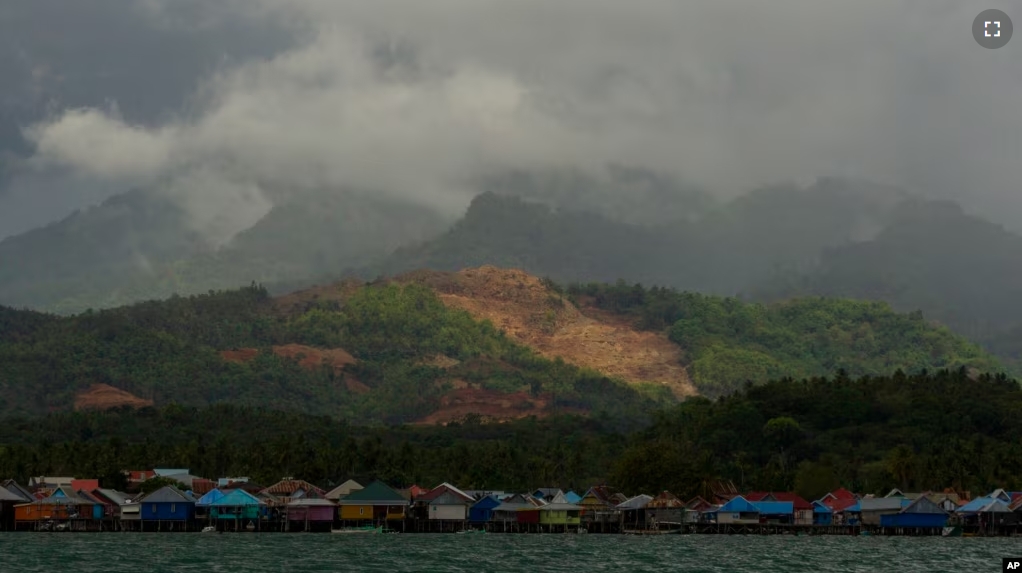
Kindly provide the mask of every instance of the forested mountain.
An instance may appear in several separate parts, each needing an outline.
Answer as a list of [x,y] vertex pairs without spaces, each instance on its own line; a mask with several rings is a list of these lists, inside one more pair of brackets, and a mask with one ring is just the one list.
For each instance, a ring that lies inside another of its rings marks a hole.
[[391,285],[360,288],[345,296],[342,303],[313,301],[297,310],[285,311],[259,287],[148,303],[63,318],[5,309],[0,315],[0,389],[7,398],[0,406],[0,414],[31,414],[97,405],[93,394],[110,386],[156,403],[198,406],[224,402],[329,415],[360,422],[393,423],[420,420],[447,405],[440,398],[452,392],[463,400],[475,398],[485,412],[488,399],[500,406],[493,417],[543,416],[560,409],[607,413],[639,419],[654,402],[634,389],[592,371],[540,357],[533,350],[513,342],[488,323],[474,320],[467,312],[445,307],[431,290],[419,285]]
[[[694,200],[699,207],[693,215],[666,223],[640,225],[625,222],[619,216],[566,206],[566,202],[522,199],[538,193],[516,195],[489,193],[476,197],[464,217],[445,234],[423,245],[400,249],[379,268],[386,274],[420,268],[452,270],[483,264],[519,267],[533,273],[565,281],[613,281],[623,279],[712,294],[733,295],[745,292],[780,273],[796,272],[813,264],[824,249],[869,238],[887,226],[896,206],[906,199],[906,194],[895,189],[854,181],[823,179],[808,188],[785,186],[760,189],[724,205],[712,207]],[[531,190],[534,182],[522,186]]]
[[53,411],[143,404],[198,406],[225,403],[329,415],[359,423],[446,422],[471,413],[500,420],[568,412],[604,415],[627,424],[640,423],[657,403],[669,403],[696,390],[708,396],[724,395],[744,385],[780,376],[815,376],[842,369],[854,375],[964,367],[993,372],[1001,370],[993,358],[948,331],[928,324],[918,315],[898,315],[879,303],[812,300],[769,306],[743,304],[736,300],[624,285],[584,285],[565,289],[521,273],[480,270],[449,276],[410,276],[363,285],[348,282],[273,299],[259,287],[158,301],[59,318],[29,311],[0,310],[0,391],[8,398],[0,404],[0,415],[33,415]]
[[692,381],[703,395],[713,397],[732,392],[748,381],[757,382],[769,379],[822,377],[841,370],[850,376],[876,375],[901,369],[911,372],[924,370],[969,368],[977,371],[994,372],[1001,370],[998,361],[972,343],[943,327],[926,322],[921,312],[897,314],[886,303],[837,299],[805,298],[770,304],[746,303],[734,298],[716,297],[620,283],[614,286],[599,284],[573,285],[567,290],[571,298],[632,317],[641,328],[666,329],[670,339],[685,350],[685,359]]
[[536,275],[547,276],[559,281],[583,280],[610,281],[627,276],[631,279],[650,283],[659,272],[657,268],[666,247],[657,232],[645,227],[614,221],[602,215],[554,208],[538,202],[528,202],[516,197],[487,193],[473,199],[465,216],[443,235],[422,245],[400,249],[382,264],[362,272],[368,276],[395,274],[421,268],[448,271],[483,265],[519,268]]
[[898,310],[921,310],[929,316],[978,341],[1008,360],[1017,361],[1022,351],[1022,314],[1018,303],[1022,298],[1022,238],[982,219],[964,213],[960,207],[952,203],[912,201],[904,204],[897,209],[889,226],[871,240],[825,250],[819,263],[804,274],[780,278],[756,291],[757,298],[774,299],[795,296],[816,295],[888,301]]
[[620,165],[611,165],[594,175],[574,170],[513,171],[487,178],[480,185],[481,190],[499,195],[517,197],[533,202],[541,203],[557,209],[594,214],[622,223],[635,225],[654,226],[697,220],[718,205],[715,199],[700,189],[670,176],[645,169]]
[[188,228],[184,212],[174,203],[157,196],[135,192],[111,198],[99,206],[75,213],[60,222],[0,241],[0,305],[45,307],[85,291],[96,300],[121,289],[123,281],[137,275],[152,272],[162,264],[185,257],[204,248],[201,237]]
[[60,222],[0,242],[0,304],[44,309],[64,313],[80,312],[88,308],[106,308],[143,300],[235,288],[254,281],[284,289],[293,284],[304,286],[321,276],[335,277],[384,256],[401,245],[420,241],[442,232],[449,221],[431,209],[354,192],[308,193],[293,192],[280,199],[263,218],[222,245],[214,245],[191,226],[189,217],[178,204],[155,193],[139,191],[109,199],[101,205],[74,214]]
[[[255,281],[276,294],[346,275],[369,280],[422,268],[451,271],[487,264],[517,268],[564,283],[626,281],[768,302],[802,296],[847,297],[888,302],[903,313],[919,310],[1015,364],[1022,353],[1022,323],[1013,311],[1022,291],[1022,238],[963,211],[953,204],[918,199],[892,188],[860,181],[821,179],[809,187],[781,186],[760,189],[721,205],[682,185],[647,172],[618,168],[601,180],[570,173],[511,173],[482,183],[490,191],[474,198],[463,217],[444,232],[449,220],[425,207],[355,192],[281,194],[273,208],[258,222],[216,249],[190,228],[185,214],[171,202],[140,192],[118,197],[54,225],[0,242],[0,304],[68,312],[116,306],[127,302],[232,288]],[[612,200],[617,187],[634,190],[638,207]]]
[[633,433],[594,417],[558,416],[542,420],[532,418],[500,424],[480,424],[476,419],[444,426],[358,427],[328,417],[221,405],[198,409],[178,406],[97,412],[62,412],[31,419],[0,419],[0,474],[21,479],[38,475],[84,475],[101,478],[107,488],[124,482],[123,468],[185,467],[202,476],[247,475],[265,486],[285,475],[299,476],[326,487],[348,478],[383,479],[396,486],[449,481],[467,489],[526,490],[541,484],[579,491],[595,483],[609,483],[628,494],[669,490],[680,497],[707,495],[717,479],[731,479],[743,491],[794,491],[811,500],[839,486],[880,495],[897,486],[904,491],[938,490],[950,486],[971,492],[1022,488],[1022,391],[1016,381],[947,371],[911,376],[900,374],[856,380],[844,377],[773,381],[713,402],[699,398],[656,412],[649,426]]

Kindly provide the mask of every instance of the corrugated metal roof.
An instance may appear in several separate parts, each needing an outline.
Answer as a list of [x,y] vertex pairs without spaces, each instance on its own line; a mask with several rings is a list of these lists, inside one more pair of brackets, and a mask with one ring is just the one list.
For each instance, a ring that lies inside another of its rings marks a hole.
[[841,487],[827,494],[835,499],[856,499],[856,495],[850,491],[845,488]]
[[568,503],[565,495],[563,491],[559,491],[550,501],[552,503]]
[[590,494],[598,500],[608,504],[615,505],[626,500],[623,499],[615,503],[614,498],[617,492],[614,488],[604,485],[600,486],[594,486],[589,489],[583,497],[589,496]]
[[988,504],[982,507],[977,513],[1012,513],[1012,511],[1005,502],[1000,499],[995,499]]
[[16,507],[29,505],[34,506],[68,506],[91,505],[96,505],[96,503],[76,496],[66,497],[50,497],[25,504],[17,504]]
[[725,513],[759,513],[759,508],[740,495],[734,497],[726,503],[721,506],[718,511]]
[[172,486],[165,486],[140,499],[141,503],[194,503],[195,500],[180,490]]
[[471,507],[475,508],[488,509],[493,509],[501,505],[501,502],[496,498],[492,496],[485,496],[481,498]]
[[264,489],[265,492],[275,495],[289,496],[298,490],[303,490],[307,492],[314,491],[321,496],[325,493],[322,489],[304,480],[288,479],[284,479]]
[[934,502],[929,499],[925,496],[920,496],[911,503],[904,507],[902,509],[900,513],[910,514],[924,514],[928,513],[933,514],[947,514],[944,510]]
[[644,494],[640,494],[616,506],[617,509],[624,510],[643,509],[654,497]]
[[1005,511],[1011,511],[1007,504],[1000,499],[989,496],[985,496],[974,499],[958,509],[957,513],[961,514],[976,513],[1004,513]]
[[429,505],[471,505],[475,501],[470,498],[466,499],[467,498],[449,490],[442,493],[442,494],[429,501]]
[[324,497],[328,499],[332,499],[336,500],[346,496],[358,490],[364,489],[364,486],[363,486],[353,479],[349,479],[339,485],[325,494]]
[[200,497],[196,502],[196,506],[208,506],[213,505],[217,501],[226,495],[218,489],[213,489]]
[[552,502],[539,508],[541,512],[542,511],[580,511],[584,509],[584,508],[578,505],[565,503],[556,503]]
[[404,505],[408,504],[408,500],[404,498],[401,494],[381,481],[377,480],[364,488],[353,492],[345,498],[339,500],[339,505]]
[[451,493],[463,499],[463,501],[474,501],[472,497],[465,492],[446,482],[444,482],[428,492],[423,494],[416,499],[416,501],[432,501],[447,493]]
[[685,508],[697,511],[702,511],[709,508],[713,505],[706,500],[698,496],[696,496],[685,503]]
[[659,494],[650,501],[645,507],[660,509],[682,508],[686,507],[684,503],[670,492],[664,491]]
[[32,493],[12,479],[7,479],[2,484],[4,489],[20,497],[27,502],[33,501],[35,499]]
[[812,509],[812,504],[797,494],[792,492],[752,492],[743,496],[750,502],[770,501],[785,502],[792,502],[794,510],[805,510]]
[[235,489],[224,495],[211,503],[211,507],[237,507],[242,506],[265,505],[265,503],[245,490],[239,489]]
[[906,498],[896,497],[886,497],[884,498],[867,498],[860,500],[859,504],[862,511],[885,511],[894,510],[898,511],[909,503]]
[[130,497],[128,494],[111,489],[99,488],[101,489],[95,490],[115,504],[122,505],[126,504]]
[[0,501],[11,501],[19,503],[27,501],[21,496],[11,492],[4,488],[0,488]]
[[186,468],[160,468],[152,470],[156,476],[163,477],[170,477],[176,475],[184,474],[188,474],[190,470]]

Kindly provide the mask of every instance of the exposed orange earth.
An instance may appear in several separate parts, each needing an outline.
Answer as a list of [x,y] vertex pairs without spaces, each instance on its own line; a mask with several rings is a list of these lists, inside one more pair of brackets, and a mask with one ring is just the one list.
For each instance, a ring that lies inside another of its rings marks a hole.
[[[519,270],[486,266],[457,272],[415,271],[387,281],[402,284],[416,283],[431,287],[447,306],[465,310],[477,319],[489,321],[519,343],[529,346],[547,358],[561,357],[565,362],[591,369],[632,384],[647,382],[664,385],[679,399],[697,394],[682,363],[682,350],[662,333],[637,330],[628,318],[594,308],[583,303],[580,309],[545,285],[539,278]],[[440,398],[439,410],[415,422],[421,424],[444,424],[462,419],[466,414],[478,414],[491,422],[534,416],[540,417],[552,414],[548,397],[536,397],[524,392],[508,394],[469,386],[462,380],[447,380],[453,389]],[[363,284],[351,281],[300,291],[277,299],[275,303],[281,312],[293,314],[325,301],[342,304]],[[276,354],[288,356],[306,355],[301,364],[312,367],[325,363],[340,367],[354,361],[347,353],[334,355],[335,350],[325,350],[297,345],[273,348]],[[256,355],[253,349],[221,352],[226,360],[249,360]],[[421,362],[448,369],[458,362],[444,356],[427,358]]]
[[[354,364],[358,361],[346,350],[339,348],[323,349],[297,344],[272,346],[273,353],[278,356],[298,360],[299,365],[305,368],[314,369],[326,365],[332,367],[334,371],[340,373],[346,365]],[[225,361],[241,363],[254,359],[258,354],[258,350],[250,348],[220,351],[221,356]],[[366,393],[371,389],[358,380],[346,375],[344,380],[348,390],[354,393]]]
[[487,319],[518,342],[530,346],[548,358],[560,357],[567,362],[582,367],[587,367],[629,383],[651,382],[667,386],[675,396],[681,398],[698,394],[681,363],[682,350],[662,333],[636,330],[625,317],[587,307],[578,308],[544,285],[540,279],[522,271],[485,266],[453,273],[418,271],[400,276],[394,280],[403,283],[420,283],[432,287],[447,306],[464,309],[478,319]]
[[534,397],[524,392],[507,394],[492,390],[476,388],[458,388],[444,395],[440,400],[440,409],[414,423],[423,425],[445,424],[463,419],[467,414],[477,414],[489,421],[506,421],[530,416],[543,417],[551,413],[547,408],[550,399],[546,396]]
[[74,410],[104,410],[124,406],[129,406],[135,408],[140,408],[154,405],[153,401],[140,398],[126,391],[101,383],[97,383],[78,393],[75,398]]

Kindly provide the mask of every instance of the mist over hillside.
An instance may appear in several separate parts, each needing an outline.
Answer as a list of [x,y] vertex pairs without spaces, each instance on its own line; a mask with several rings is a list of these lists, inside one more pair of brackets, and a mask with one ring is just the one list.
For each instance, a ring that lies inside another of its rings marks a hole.
[[[1014,361],[1022,355],[1019,262],[1022,166],[1016,154],[1022,114],[1011,95],[1021,89],[1022,61],[1006,52],[957,43],[974,7],[950,2],[761,3],[739,0],[693,4],[648,0],[642,6],[587,0],[501,2],[445,0],[433,8],[411,0],[350,4],[305,0],[151,0],[123,5],[105,0],[34,0],[0,11],[0,166],[0,304],[66,313],[258,283],[277,293],[345,277],[371,279],[420,268],[454,270],[486,264],[510,266],[566,282],[617,280],[769,302],[810,294],[886,301],[902,312],[919,311]],[[722,46],[711,22],[733,21],[732,41]],[[807,22],[842,22],[823,30]]]

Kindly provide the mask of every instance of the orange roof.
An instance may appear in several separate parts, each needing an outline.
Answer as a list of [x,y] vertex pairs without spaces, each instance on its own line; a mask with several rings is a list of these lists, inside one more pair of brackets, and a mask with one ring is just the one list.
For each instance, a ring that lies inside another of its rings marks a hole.
[[286,479],[278,482],[264,489],[263,492],[275,495],[281,495],[288,496],[300,489],[308,492],[313,491],[321,495],[325,495],[325,491],[304,480]]
[[98,479],[72,479],[70,485],[72,490],[77,491],[81,491],[92,492],[100,487]]

